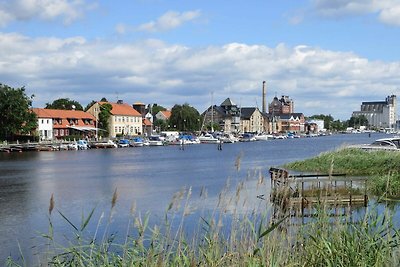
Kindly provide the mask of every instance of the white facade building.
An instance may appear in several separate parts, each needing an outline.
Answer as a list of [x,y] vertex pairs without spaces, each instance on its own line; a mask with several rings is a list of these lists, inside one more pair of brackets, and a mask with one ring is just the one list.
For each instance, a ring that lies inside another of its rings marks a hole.
[[386,98],[385,101],[366,102],[362,102],[361,109],[360,111],[354,111],[353,116],[355,117],[363,115],[368,119],[369,126],[377,128],[379,129],[386,128],[396,129],[397,111],[397,100],[396,95],[391,95]]
[[38,129],[39,137],[41,141],[50,140],[54,139],[53,138],[53,119],[50,117],[47,116],[43,117],[38,117]]

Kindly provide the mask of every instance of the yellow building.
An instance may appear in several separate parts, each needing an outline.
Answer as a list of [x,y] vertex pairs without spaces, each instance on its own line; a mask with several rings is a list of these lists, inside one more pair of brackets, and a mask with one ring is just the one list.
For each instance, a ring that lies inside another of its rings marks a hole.
[[[143,134],[142,121],[142,117],[140,113],[134,109],[131,105],[125,104],[121,101],[116,102],[118,103],[104,102],[97,102],[86,111],[91,114],[95,117],[97,122],[99,121],[100,106],[103,104],[110,104],[112,107],[111,111],[111,115],[108,122],[109,124],[109,133],[110,137],[115,138],[117,135],[122,136],[130,136],[141,135]],[[98,134],[101,135],[101,133]]]

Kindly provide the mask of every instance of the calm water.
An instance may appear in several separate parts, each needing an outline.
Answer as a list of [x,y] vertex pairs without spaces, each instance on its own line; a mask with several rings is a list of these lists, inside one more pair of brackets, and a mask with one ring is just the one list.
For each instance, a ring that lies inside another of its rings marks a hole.
[[[268,177],[267,171],[269,167],[317,155],[321,152],[334,149],[345,144],[368,143],[382,136],[374,133],[370,139],[367,134],[337,135],[315,138],[294,139],[232,144],[224,144],[222,151],[218,151],[216,145],[199,145],[187,146],[183,152],[176,146],[77,151],[39,152],[0,154],[0,245],[0,263],[9,255],[18,256],[18,242],[27,258],[35,250],[30,248],[38,244],[38,233],[48,231],[48,210],[50,195],[54,194],[56,208],[79,226],[82,212],[89,213],[92,208],[96,207],[94,224],[89,226],[89,231],[93,231],[102,211],[109,212],[113,193],[117,187],[118,199],[113,218],[114,231],[124,233],[128,220],[132,203],[136,206],[136,212],[150,212],[153,221],[161,220],[174,194],[184,188],[192,190],[191,205],[192,215],[188,217],[188,222],[197,223],[196,213],[211,211],[215,208],[218,196],[229,178],[232,184],[236,184],[240,181],[245,181],[246,204],[244,208],[251,208],[259,202],[255,195],[269,193],[268,181],[262,188],[255,186],[260,174]],[[68,233],[70,228],[56,212],[52,216],[57,231]],[[203,187],[207,190],[209,196],[205,199],[199,195]],[[240,157],[240,170],[236,170],[235,163]]]

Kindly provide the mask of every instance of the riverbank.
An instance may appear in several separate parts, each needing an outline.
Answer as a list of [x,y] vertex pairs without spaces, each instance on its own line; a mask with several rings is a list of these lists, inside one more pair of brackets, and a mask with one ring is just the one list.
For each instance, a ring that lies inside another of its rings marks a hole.
[[285,168],[298,171],[310,172],[333,173],[345,173],[350,176],[369,176],[367,185],[369,192],[379,197],[400,199],[400,153],[391,151],[369,151],[353,148],[344,148],[333,151],[322,153],[315,157],[290,163],[284,165]]

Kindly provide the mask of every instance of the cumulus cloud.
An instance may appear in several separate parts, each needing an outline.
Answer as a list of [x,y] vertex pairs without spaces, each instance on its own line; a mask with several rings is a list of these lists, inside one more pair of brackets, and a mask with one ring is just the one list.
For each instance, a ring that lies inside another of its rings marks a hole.
[[378,14],[379,20],[384,23],[396,26],[400,26],[399,16],[400,16],[400,0],[312,0],[313,6],[319,15],[326,17],[341,17],[348,16],[369,14],[374,13]]
[[200,17],[201,13],[198,9],[194,11],[188,11],[180,13],[175,11],[169,11],[164,14],[160,17],[157,20],[142,24],[137,27],[137,31],[160,32],[167,31],[179,27],[186,22],[192,21]]
[[262,80],[267,80],[267,97],[270,102],[275,95],[289,95],[295,102],[295,111],[311,115],[318,113],[331,114],[336,118],[349,118],[352,111],[358,109],[362,101],[383,100],[386,96],[395,92],[400,81],[400,62],[390,62],[370,61],[351,52],[332,51],[302,45],[293,47],[282,44],[272,47],[239,43],[231,43],[221,46],[213,46],[198,48],[169,44],[154,39],[135,43],[125,43],[117,44],[99,40],[91,41],[79,36],[65,39],[55,38],[33,38],[18,34],[0,34],[0,71],[3,83],[16,87],[26,86],[28,94],[36,94],[34,106],[41,106],[58,98],[62,92],[64,96],[78,101],[85,105],[92,100],[97,100],[103,97],[113,100],[117,95],[127,103],[139,101],[146,103],[158,103],[168,107],[186,102],[196,107],[201,113],[210,103],[210,94],[214,91],[214,102],[219,105],[227,96],[242,106],[254,106],[261,101]]
[[59,18],[66,24],[68,24],[81,17],[86,10],[94,7],[94,5],[85,3],[85,0],[16,0],[12,1],[6,0],[0,0],[0,26],[5,26],[13,21],[23,21],[35,19],[47,20],[51,20]]

